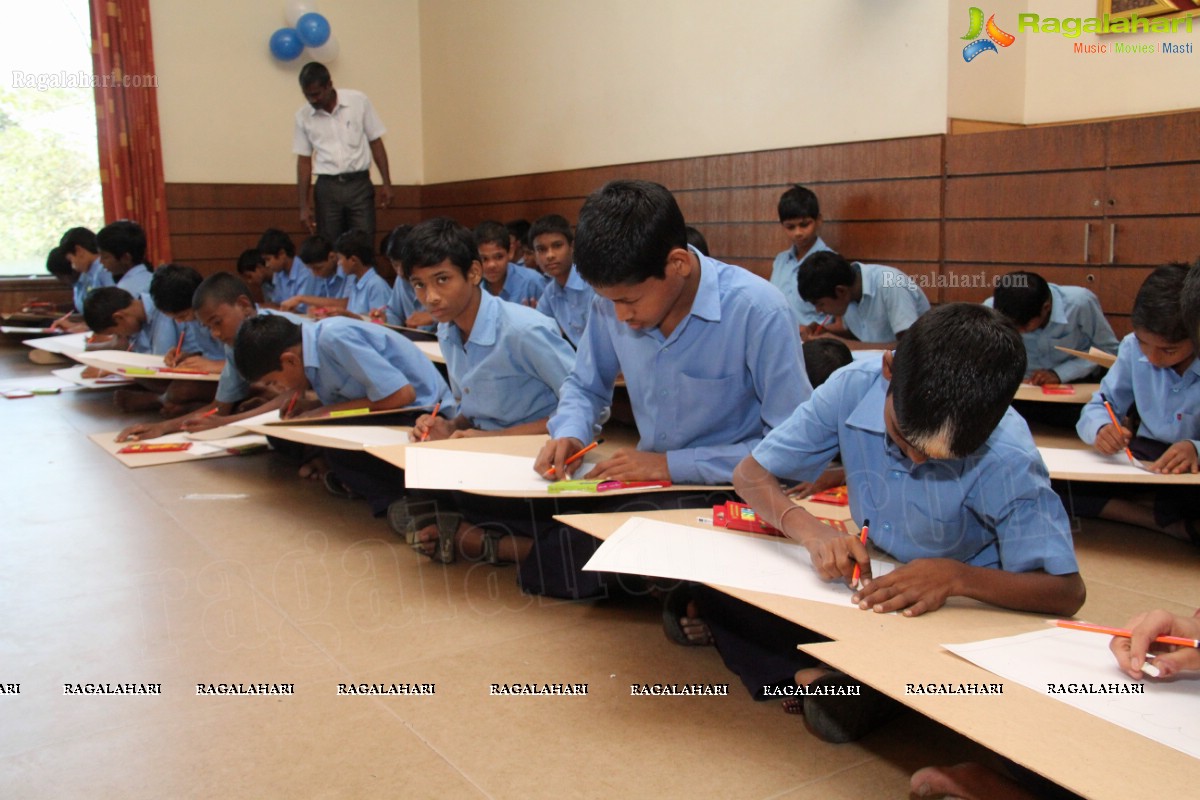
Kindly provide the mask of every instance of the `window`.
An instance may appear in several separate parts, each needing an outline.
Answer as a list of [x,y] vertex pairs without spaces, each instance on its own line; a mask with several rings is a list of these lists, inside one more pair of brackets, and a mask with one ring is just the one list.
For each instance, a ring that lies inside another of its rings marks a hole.
[[46,255],[68,228],[82,225],[98,231],[103,224],[103,209],[98,162],[94,95],[92,87],[91,39],[88,0],[42,0],[33,3],[7,4],[5,15],[10,30],[0,54],[0,213],[3,248],[0,252],[0,276],[45,275]]

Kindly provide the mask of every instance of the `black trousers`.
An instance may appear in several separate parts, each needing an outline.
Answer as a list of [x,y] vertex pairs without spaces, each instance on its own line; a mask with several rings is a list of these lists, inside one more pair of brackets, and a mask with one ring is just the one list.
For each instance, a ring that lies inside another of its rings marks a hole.
[[376,227],[375,206],[375,191],[368,170],[349,180],[338,176],[318,176],[314,189],[315,218],[318,234],[333,244],[339,235],[351,229],[365,230],[374,239]]

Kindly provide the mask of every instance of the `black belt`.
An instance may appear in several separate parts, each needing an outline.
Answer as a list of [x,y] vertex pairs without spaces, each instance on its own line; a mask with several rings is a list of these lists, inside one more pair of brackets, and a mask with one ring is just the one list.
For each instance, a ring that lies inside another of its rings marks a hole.
[[316,176],[318,180],[334,180],[342,183],[369,178],[370,173],[368,169],[362,171],[330,175],[324,174]]

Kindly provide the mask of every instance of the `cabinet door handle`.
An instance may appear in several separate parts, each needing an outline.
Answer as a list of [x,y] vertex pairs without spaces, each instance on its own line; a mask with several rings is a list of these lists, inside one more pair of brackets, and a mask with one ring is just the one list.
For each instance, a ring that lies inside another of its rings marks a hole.
[[1110,223],[1109,244],[1109,253],[1108,264],[1115,264],[1115,241],[1117,228],[1115,223]]
[[1086,222],[1084,224],[1083,251],[1083,259],[1082,263],[1086,264],[1089,260],[1090,228],[1090,223]]

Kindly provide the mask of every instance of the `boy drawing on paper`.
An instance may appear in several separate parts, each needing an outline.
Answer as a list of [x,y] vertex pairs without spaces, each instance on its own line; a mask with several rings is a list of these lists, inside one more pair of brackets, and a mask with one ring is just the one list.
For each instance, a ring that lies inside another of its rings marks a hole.
[[1083,287],[1049,284],[1037,273],[1018,271],[1000,277],[992,297],[984,301],[1011,320],[1021,333],[1028,359],[1026,380],[1035,385],[1066,383],[1088,380],[1103,370],[1094,363],[1064,352],[1059,347],[1085,352],[1093,347],[1113,355],[1117,353],[1118,341],[1094,294]]
[[346,276],[330,243],[321,236],[314,235],[307,238],[301,243],[298,252],[299,259],[307,265],[314,275],[314,296],[320,298],[341,298],[345,295]]
[[[1083,604],[1085,589],[1076,564],[1068,518],[1051,485],[1026,424],[1008,407],[1025,371],[1024,349],[1015,327],[993,310],[969,303],[941,306],[915,322],[894,353],[841,368],[739,464],[733,478],[736,489],[763,519],[808,548],[814,569],[826,580],[850,582],[857,564],[866,584],[848,599],[862,609],[914,616],[939,609],[949,597],[962,596],[1008,608],[1069,616]],[[699,607],[726,662],[756,698],[773,685],[853,683],[848,677],[816,666],[794,648],[797,642],[816,640],[815,634],[787,622],[774,636],[756,637],[746,633],[772,627],[757,624],[765,613],[712,591],[702,594]],[[870,521],[870,541],[904,564],[891,573],[872,580],[868,552],[856,537],[837,533],[787,498],[778,480],[813,480],[836,452],[842,453],[853,519]],[[862,697],[805,697],[802,711],[817,734],[830,742],[857,739],[890,714],[889,702],[864,687]]]
[[293,311],[306,305],[311,307],[323,309],[328,313],[361,317],[369,314],[371,310],[386,305],[391,289],[374,269],[374,247],[369,234],[359,230],[351,230],[340,235],[332,249],[337,258],[338,267],[345,277],[341,297],[313,295],[296,295],[280,303],[281,310]]
[[[449,413],[454,413],[455,403],[447,385],[429,359],[411,341],[381,326],[344,317],[334,317],[301,326],[278,314],[254,317],[242,323],[235,338],[234,355],[238,371],[249,381],[266,383],[269,387],[298,395],[313,389],[319,401],[316,407],[300,400],[289,417],[313,417],[353,409],[386,410],[417,406],[431,408],[438,404]],[[390,503],[402,496],[402,472],[367,453],[326,449],[325,456],[334,478],[326,478],[327,488],[338,494],[353,494],[365,497],[375,515],[382,515]],[[405,424],[399,416],[392,424]]]
[[529,233],[538,267],[550,279],[537,302],[537,310],[554,319],[573,346],[577,346],[586,327],[595,291],[579,274],[574,263],[573,236],[569,222],[560,215],[552,214],[538,218],[530,228]]
[[[385,307],[373,309],[371,313],[371,319],[386,321],[387,324],[432,332],[436,330],[436,321],[418,300],[410,282],[398,273]],[[396,265],[401,264],[404,242],[414,226],[408,225],[399,225],[390,232],[386,240],[386,245],[389,259]]]
[[[481,289],[482,272],[472,232],[450,219],[436,218],[417,225],[407,237],[401,257],[403,280],[410,281],[420,302],[439,321],[438,336],[459,414],[423,415],[415,422],[413,438],[433,440],[469,436],[537,434],[546,432],[546,422],[558,402],[559,389],[574,363],[574,353],[550,319],[532,309],[500,300]],[[387,515],[394,530],[421,550],[443,562],[453,559],[457,550],[472,558],[485,552],[483,529],[465,524],[450,527],[435,517],[418,520],[406,500],[393,503]],[[453,535],[453,541],[438,541]]]
[[[629,480],[669,480],[678,484],[723,484],[729,482],[734,466],[811,392],[802,357],[797,330],[784,298],[764,280],[745,270],[702,256],[687,246],[684,220],[672,194],[660,185],[641,181],[613,181],[591,195],[582,207],[574,246],[578,272],[597,292],[572,372],[562,388],[560,402],[547,427],[552,437],[536,459],[535,468],[543,476],[553,466],[558,477],[572,477],[580,464],[565,462],[591,441],[604,409],[610,404],[617,375],[624,374],[640,439],[637,449],[622,449],[581,477]],[[527,590],[559,595],[564,582],[599,593],[604,588],[593,573],[578,575],[579,568],[595,549],[595,540],[568,529],[538,538],[540,575],[523,565],[522,581]],[[567,565],[564,576],[550,572],[559,563]],[[582,588],[570,594],[586,595]]]
[[96,236],[98,255],[102,265],[111,275],[117,287],[126,291],[135,297],[148,290],[152,276],[152,269],[145,263],[147,243],[145,232],[139,224],[130,220],[119,220],[102,228]]
[[787,249],[776,255],[772,266],[770,282],[783,293],[793,313],[797,325],[803,328],[820,323],[825,317],[808,301],[802,298],[797,290],[798,273],[804,261],[813,253],[831,250],[819,235],[822,221],[818,198],[810,189],[798,184],[792,186],[781,195],[777,208],[781,226],[792,243]]
[[[856,340],[847,345],[854,349],[886,349],[892,347],[915,321],[931,307],[924,293],[908,275],[892,267],[869,264],[852,263],[836,253],[827,250],[814,253],[804,260],[799,271],[797,287],[800,297],[814,306],[818,313],[840,319],[846,329]],[[822,335],[822,323],[813,323],[801,328],[801,337],[807,339]]]
[[260,251],[256,248],[250,248],[245,250],[240,254],[236,263],[237,274],[251,292],[252,299],[257,303],[264,303],[270,298],[273,288],[271,281],[272,273],[266,266]]
[[[265,266],[271,275],[270,295],[265,300],[276,307],[280,307],[285,301],[295,295],[314,295],[315,279],[311,271],[297,256],[294,242],[288,234],[280,230],[272,228],[265,231],[258,242],[258,247]],[[295,309],[303,314],[306,309],[302,306]]]
[[179,330],[183,335],[181,348],[177,351],[175,345],[164,355],[164,362],[171,367],[219,374],[224,368],[225,355],[223,346],[195,317],[193,309],[193,296],[203,280],[202,276],[193,268],[176,265],[163,265],[156,270],[150,286],[150,294],[157,309],[175,321]]
[[[1173,263],[1156,269],[1149,275],[1135,297],[1132,315],[1133,333],[1125,337],[1119,346],[1117,360],[1102,381],[1099,392],[1083,407],[1076,429],[1081,439],[1105,455],[1121,454],[1127,447],[1150,471],[1171,474],[1197,472],[1200,441],[1200,367],[1180,303],[1188,267]],[[1075,513],[1081,516],[1100,516],[1159,531],[1200,543],[1196,525],[1200,517],[1200,504],[1193,486],[1157,486],[1151,498],[1140,498],[1131,487],[1106,487],[1093,493],[1076,485],[1070,494]],[[1104,401],[1105,397],[1118,420],[1135,408],[1140,421],[1135,432],[1126,423],[1115,424]]]
[[76,227],[65,232],[60,240],[59,246],[78,278],[73,287],[73,293],[75,314],[56,323],[54,327],[71,332],[79,332],[87,329],[82,321],[83,305],[87,296],[96,289],[115,285],[115,281],[110,273],[103,266],[99,257],[99,248],[95,233],[85,227]]
[[546,285],[547,278],[531,268],[518,265],[509,261],[510,238],[507,227],[497,222],[488,221],[479,224],[473,231],[477,246],[486,288],[490,293],[504,300],[525,305],[534,306]]

